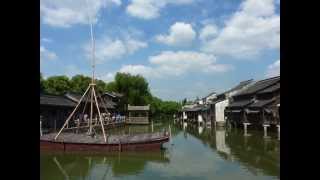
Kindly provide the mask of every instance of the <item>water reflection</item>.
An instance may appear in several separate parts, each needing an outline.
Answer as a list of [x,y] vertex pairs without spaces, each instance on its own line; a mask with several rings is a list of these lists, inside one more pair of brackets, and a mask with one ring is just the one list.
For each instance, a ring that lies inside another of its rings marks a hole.
[[198,126],[198,133],[201,134],[202,134],[204,127],[200,126]]
[[58,153],[48,153],[42,154],[41,161],[41,179],[63,179],[67,180],[72,179],[85,179],[89,177],[93,179],[109,179],[106,177],[117,176],[123,176],[139,174],[144,170],[148,162],[165,164],[170,162],[168,156],[168,154],[164,151],[158,151],[160,152],[136,153],[123,153],[103,155],[104,154],[82,154]]
[[244,133],[243,131],[238,129],[236,132],[234,129],[228,131],[224,128],[218,128],[204,129],[202,133],[199,133],[196,131],[197,127],[188,126],[188,133],[192,135],[197,138],[205,144],[209,144],[210,148],[216,151],[223,159],[227,160],[236,161],[240,163],[245,168],[249,171],[254,174],[262,173],[270,176],[279,177],[280,171],[280,151],[278,138],[276,134],[269,131],[270,136],[264,137],[264,133],[259,131],[252,131]]
[[170,130],[171,137],[171,142],[164,145],[166,149],[155,152],[145,152],[141,153],[125,152],[110,154],[102,154],[42,153],[40,158],[41,168],[41,179],[51,180],[68,179],[120,179],[130,176],[130,179],[204,179],[279,179],[280,157],[280,148],[277,133],[268,132],[269,138],[263,138],[264,132],[248,130],[252,136],[244,136],[243,129],[209,128],[205,126],[194,126],[190,124],[170,124],[167,122],[154,122],[148,126],[136,126],[124,127],[120,129],[109,130],[109,133],[135,133],[155,131],[159,131],[165,128]]
[[226,137],[226,132],[224,128],[217,128],[215,134],[216,132],[216,147],[217,151],[222,152],[220,153],[224,153],[228,156],[230,156],[231,152],[230,149],[226,143],[225,139]]

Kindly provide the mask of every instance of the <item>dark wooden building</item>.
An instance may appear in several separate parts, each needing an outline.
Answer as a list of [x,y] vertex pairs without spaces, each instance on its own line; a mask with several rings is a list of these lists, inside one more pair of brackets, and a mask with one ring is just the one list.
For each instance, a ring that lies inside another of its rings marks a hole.
[[42,125],[43,129],[51,131],[55,131],[59,129],[63,124],[67,117],[72,111],[75,108],[76,104],[75,102],[63,96],[51,95],[40,94],[40,114],[42,121]]
[[[97,98],[100,110],[103,111],[105,111],[105,108],[107,108],[107,111],[113,113],[115,110],[116,103],[112,101],[105,97],[107,96],[102,96]],[[67,93],[63,96],[69,99],[73,101],[73,102],[78,103],[80,99],[83,96],[80,94],[71,93]],[[90,96],[87,96],[82,102],[82,108],[80,106],[80,109],[85,108],[84,107],[87,102],[86,108],[90,108],[90,105],[89,105],[91,101]]]
[[[42,123],[42,129],[50,131],[56,131],[60,129],[67,118],[76,106],[83,95],[72,93],[67,93],[64,95],[54,95],[40,94],[40,116]],[[99,108],[101,112],[106,112],[106,108],[111,115],[115,113],[117,104],[109,99],[105,96],[101,96],[101,98],[98,98],[98,102]],[[88,98],[83,99],[74,118],[78,118],[82,112],[85,114],[90,111],[90,99],[88,95]],[[96,112],[95,104],[94,106],[93,111]]]
[[224,125],[225,121],[225,108],[228,104],[229,106],[230,97],[231,99],[233,95],[239,92],[243,89],[249,86],[253,81],[251,78],[250,80],[246,80],[239,83],[239,84],[232,88],[222,93],[216,95],[216,98],[209,103],[210,107],[208,114],[211,122],[216,125]]
[[269,124],[278,124],[279,122],[278,114],[277,109],[277,104],[280,104],[280,76],[270,78],[258,81],[242,91],[238,93],[233,96],[230,104],[226,109],[225,113],[227,120],[233,124],[238,125],[244,123],[250,123],[254,125]]

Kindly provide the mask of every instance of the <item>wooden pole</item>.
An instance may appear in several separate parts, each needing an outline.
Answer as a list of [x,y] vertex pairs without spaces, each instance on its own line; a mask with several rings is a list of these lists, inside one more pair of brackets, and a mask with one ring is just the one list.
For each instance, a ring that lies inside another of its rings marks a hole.
[[94,88],[94,86],[92,86],[92,89],[95,100],[96,105],[98,112],[99,118],[101,125],[103,133],[105,143],[106,142],[107,142],[104,128],[101,116],[99,107],[96,95]]
[[80,99],[78,103],[73,111],[69,116],[64,124],[58,133],[55,137],[54,139],[55,141],[65,127],[68,122],[71,118],[81,103],[81,102],[83,98],[86,94],[90,88],[90,84],[87,89],[83,95]]
[[90,112],[89,127],[89,134],[93,133],[92,132],[92,123],[93,109],[93,98],[94,94],[93,96],[94,89],[93,91],[93,86],[94,85],[90,84],[91,88],[91,92],[90,105]]

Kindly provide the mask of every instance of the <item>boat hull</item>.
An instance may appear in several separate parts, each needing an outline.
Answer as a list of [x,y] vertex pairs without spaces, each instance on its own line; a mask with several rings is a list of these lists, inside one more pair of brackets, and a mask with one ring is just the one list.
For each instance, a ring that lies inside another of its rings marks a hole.
[[49,151],[102,151],[106,152],[119,151],[139,151],[156,150],[160,150],[162,147],[163,143],[167,142],[169,141],[169,137],[165,137],[160,139],[144,142],[129,143],[113,144],[104,144],[84,143],[62,142],[49,141],[45,140],[40,140],[40,150]]

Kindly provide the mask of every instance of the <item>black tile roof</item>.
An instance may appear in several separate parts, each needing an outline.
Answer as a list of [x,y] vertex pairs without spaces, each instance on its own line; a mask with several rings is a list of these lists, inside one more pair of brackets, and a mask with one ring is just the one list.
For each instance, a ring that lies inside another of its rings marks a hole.
[[217,94],[216,92],[212,92],[210,93],[206,96],[202,99],[204,99],[212,95]]
[[267,100],[258,100],[252,104],[251,104],[247,107],[252,108],[250,107],[254,108],[258,108],[263,107],[275,101],[275,99],[271,99]]
[[228,107],[230,108],[239,107],[243,107],[248,105],[253,102],[251,99],[249,99],[247,100],[236,101],[231,103],[230,103]]
[[75,102],[70,100],[63,96],[51,95],[40,94],[40,105],[57,106],[71,107],[75,107],[76,105],[76,103]]
[[188,108],[184,108],[183,111],[188,112],[192,112],[201,111],[203,107],[204,106],[194,106],[196,107]]
[[[75,102],[76,103],[81,99],[82,95],[73,93],[68,92],[70,93],[66,93],[65,96],[67,98]],[[110,101],[104,101],[108,109],[114,109],[116,105],[114,102]],[[84,100],[88,102],[91,102],[91,100],[87,95]],[[99,106],[104,106],[100,103],[102,102],[98,99],[100,98],[97,98],[99,103]]]
[[258,93],[258,94],[271,93],[272,93],[279,90],[280,88],[280,83],[278,83],[265,89],[259,92]]
[[257,92],[265,89],[269,87],[278,83],[279,82],[280,84],[280,76],[275,77],[271,78],[270,78],[258,81],[250,86],[249,87],[238,94],[235,96],[247,95],[257,93]]
[[243,81],[238,84],[238,85],[227,91],[224,93],[228,93],[234,91],[239,90],[246,86],[247,85],[248,85],[253,82],[253,79],[248,80],[244,81]]

